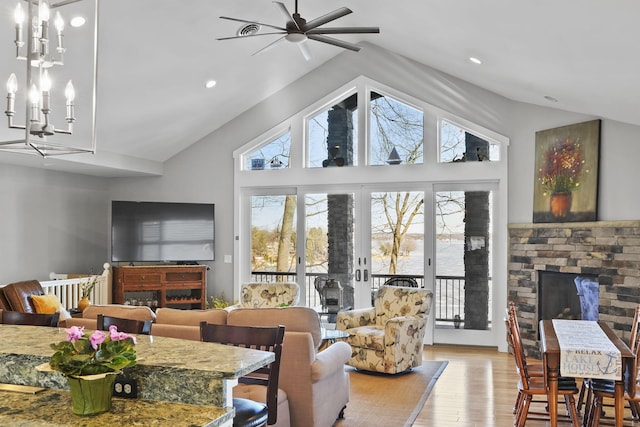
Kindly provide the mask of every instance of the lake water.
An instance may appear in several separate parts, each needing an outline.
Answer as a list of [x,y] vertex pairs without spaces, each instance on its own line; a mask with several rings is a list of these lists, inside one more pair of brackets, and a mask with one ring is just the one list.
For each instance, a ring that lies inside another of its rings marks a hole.
[[[460,239],[452,239],[448,240],[438,240],[436,247],[436,275],[441,276],[464,276],[464,241]],[[407,274],[424,275],[424,248],[423,241],[416,240],[416,248],[407,256],[403,256],[398,259],[398,263],[397,274]],[[373,274],[388,274],[388,259],[374,258],[372,270]]]

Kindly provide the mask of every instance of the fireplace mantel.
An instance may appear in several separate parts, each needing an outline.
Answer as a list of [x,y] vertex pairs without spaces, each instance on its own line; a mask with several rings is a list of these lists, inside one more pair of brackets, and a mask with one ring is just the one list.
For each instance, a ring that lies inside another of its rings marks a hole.
[[537,314],[538,300],[537,296],[538,272],[549,271],[596,275],[600,284],[600,320],[606,321],[623,339],[628,340],[636,305],[640,303],[640,220],[610,221],[558,223],[509,224],[508,299],[516,304],[524,343],[528,355],[539,358]]

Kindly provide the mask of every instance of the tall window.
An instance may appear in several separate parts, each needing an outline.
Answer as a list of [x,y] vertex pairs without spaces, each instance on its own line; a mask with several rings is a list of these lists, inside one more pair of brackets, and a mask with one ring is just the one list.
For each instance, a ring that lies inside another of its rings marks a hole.
[[388,96],[372,91],[370,97],[370,165],[414,164],[423,162],[424,133],[423,128],[423,112]]
[[244,167],[245,170],[277,169],[290,167],[289,163],[291,148],[291,133],[288,132],[275,138],[252,150],[244,155],[245,162]]
[[357,153],[358,128],[357,115],[357,94],[353,94],[335,103],[329,108],[319,112],[308,119],[308,166],[312,168],[339,166],[351,166],[356,165]]

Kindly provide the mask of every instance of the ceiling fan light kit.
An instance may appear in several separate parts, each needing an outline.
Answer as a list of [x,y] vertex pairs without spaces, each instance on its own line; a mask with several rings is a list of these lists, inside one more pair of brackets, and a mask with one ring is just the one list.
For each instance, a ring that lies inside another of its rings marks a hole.
[[[295,11],[292,15],[284,4],[278,1],[273,2],[285,18],[285,26],[273,25],[255,21],[223,16],[219,18],[239,22],[246,24],[237,31],[236,36],[218,38],[218,40],[226,40],[267,35],[281,35],[281,37],[270,43],[253,54],[253,56],[270,48],[282,40],[288,41],[297,44],[306,60],[310,60],[311,56],[305,41],[312,40],[332,45],[356,52],[361,49],[358,45],[334,38],[327,35],[350,34],[373,34],[381,32],[378,27],[324,27],[322,26],[352,13],[350,9],[342,7],[310,21],[303,18],[298,11],[298,1],[295,0]],[[277,31],[259,32],[263,26]]]

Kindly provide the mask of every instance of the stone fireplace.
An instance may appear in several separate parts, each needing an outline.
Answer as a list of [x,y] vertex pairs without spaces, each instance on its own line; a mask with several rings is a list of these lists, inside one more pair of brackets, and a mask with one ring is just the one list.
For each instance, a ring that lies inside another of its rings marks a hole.
[[[598,318],[607,323],[627,342],[636,306],[640,301],[640,221],[600,221],[596,222],[528,224],[509,224],[508,299],[516,304],[523,342],[528,356],[540,359],[538,339],[538,321],[540,317],[540,278],[545,279],[545,275],[567,273],[566,280],[572,280],[576,276],[588,277],[598,283]],[[579,300],[573,301],[571,311],[579,309]]]
[[564,273],[548,271],[540,271],[538,274],[538,285],[537,290],[538,298],[537,311],[538,315],[536,320],[542,320],[559,318],[570,319],[582,319],[580,300],[574,282],[576,275],[569,273]]

